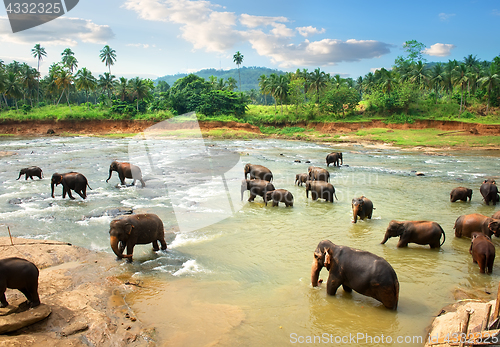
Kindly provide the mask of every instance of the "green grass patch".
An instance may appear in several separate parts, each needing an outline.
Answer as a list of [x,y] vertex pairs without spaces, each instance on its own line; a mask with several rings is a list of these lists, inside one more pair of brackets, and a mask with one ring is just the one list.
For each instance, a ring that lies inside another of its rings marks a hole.
[[277,128],[273,126],[261,126],[260,129],[263,134],[270,135],[294,136],[297,136],[297,133],[301,133],[306,131],[306,129],[301,127],[289,127]]

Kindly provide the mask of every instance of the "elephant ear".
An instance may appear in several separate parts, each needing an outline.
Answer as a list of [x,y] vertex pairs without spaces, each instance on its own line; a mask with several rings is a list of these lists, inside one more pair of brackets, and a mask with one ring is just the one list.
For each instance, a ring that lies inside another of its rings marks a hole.
[[324,261],[324,266],[328,269],[330,268],[331,262],[331,256],[328,250],[325,250]]
[[132,224],[126,224],[124,228],[125,231],[129,236],[131,232],[134,227]]

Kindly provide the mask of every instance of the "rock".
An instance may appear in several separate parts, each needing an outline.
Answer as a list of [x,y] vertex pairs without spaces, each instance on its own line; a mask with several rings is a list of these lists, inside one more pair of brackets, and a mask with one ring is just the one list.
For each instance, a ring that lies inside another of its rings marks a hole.
[[52,311],[50,307],[44,304],[41,304],[38,306],[19,313],[15,313],[5,316],[0,317],[0,334],[3,334],[15,331],[22,328],[33,324],[44,319],[49,316]]
[[304,162],[306,163],[310,163],[312,162],[308,160],[306,161]]
[[88,329],[88,324],[82,321],[78,321],[72,323],[68,326],[62,329],[61,333],[60,331],[60,336],[67,337],[65,336],[70,336],[79,332],[84,331]]
[[134,210],[131,208],[121,207],[117,207],[119,208],[110,208],[100,212],[95,212],[89,215],[83,217],[82,220],[86,220],[92,218],[97,218],[105,216],[115,217],[123,215],[130,215],[134,213]]
[[55,131],[51,128],[47,130],[47,134],[55,134]]
[[425,176],[425,174],[421,172],[416,172],[416,174],[415,172],[416,176]]
[[294,159],[294,162],[299,163],[301,163],[301,160],[296,159],[295,161]]

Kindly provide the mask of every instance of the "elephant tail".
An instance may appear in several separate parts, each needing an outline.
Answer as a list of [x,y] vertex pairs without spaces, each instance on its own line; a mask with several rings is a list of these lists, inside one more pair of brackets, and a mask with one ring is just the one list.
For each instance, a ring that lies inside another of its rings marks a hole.
[[445,242],[445,240],[446,238],[444,230],[441,228],[441,231],[443,236],[443,240],[440,245],[440,248]]
[[338,199],[334,191],[334,196],[337,201],[338,201]]
[[87,186],[91,191],[92,189],[89,185],[87,181]]

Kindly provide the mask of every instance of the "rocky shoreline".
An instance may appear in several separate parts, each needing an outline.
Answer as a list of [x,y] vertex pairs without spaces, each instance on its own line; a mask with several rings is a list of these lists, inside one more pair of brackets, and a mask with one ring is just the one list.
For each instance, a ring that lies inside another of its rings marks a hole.
[[[0,237],[0,248],[2,258],[15,257],[25,258],[36,264],[40,270],[39,283],[39,293],[41,302],[51,308],[52,312],[47,318],[39,322],[11,333],[0,336],[0,347],[51,346],[155,346],[155,331],[144,326],[124,300],[124,296],[140,287],[129,280],[130,275],[123,272],[119,264],[111,254],[94,252],[84,248],[61,242],[13,238],[13,246],[9,237]],[[26,299],[18,290],[7,289],[6,293],[7,299],[11,305],[18,305]]]

